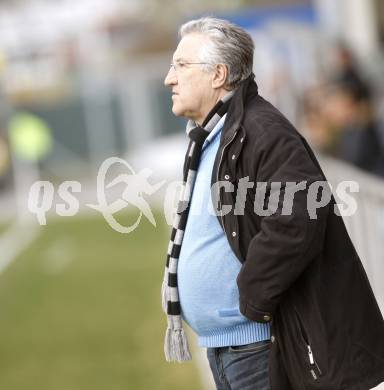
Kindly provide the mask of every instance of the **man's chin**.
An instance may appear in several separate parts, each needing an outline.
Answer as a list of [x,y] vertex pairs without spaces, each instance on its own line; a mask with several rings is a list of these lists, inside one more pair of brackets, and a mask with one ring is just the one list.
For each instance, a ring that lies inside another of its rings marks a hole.
[[184,115],[184,111],[178,107],[174,105],[173,104],[172,111],[174,115],[179,117],[180,116],[184,116],[183,113]]
[[178,107],[175,103],[172,107],[172,112],[175,116],[180,117],[182,117],[188,119],[188,120],[193,119],[193,115],[190,114],[192,113],[186,110],[181,107]]

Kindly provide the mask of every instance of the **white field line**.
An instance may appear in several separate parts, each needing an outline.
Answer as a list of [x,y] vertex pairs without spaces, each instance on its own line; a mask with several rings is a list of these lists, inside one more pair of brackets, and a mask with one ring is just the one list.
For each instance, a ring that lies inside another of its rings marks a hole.
[[193,360],[197,366],[200,375],[201,389],[204,390],[215,390],[216,388],[206,355],[206,349],[198,346],[197,338],[190,328],[185,325],[188,334],[188,338],[190,341],[191,351]]
[[205,390],[215,390],[216,388],[209,365],[206,355],[206,350],[205,348],[197,347],[198,348],[195,353],[196,360],[201,379],[202,385],[202,389]]
[[16,222],[1,235],[0,240],[0,273],[4,271],[9,264],[15,259],[35,240],[38,235],[40,231],[40,227],[35,223],[30,223],[24,222],[22,226],[21,224]]

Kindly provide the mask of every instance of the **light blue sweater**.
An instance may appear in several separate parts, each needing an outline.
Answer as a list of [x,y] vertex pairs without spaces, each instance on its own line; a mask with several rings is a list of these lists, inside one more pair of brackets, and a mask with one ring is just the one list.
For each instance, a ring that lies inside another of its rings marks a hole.
[[199,345],[203,347],[219,347],[233,345],[241,345],[263,340],[270,338],[270,327],[268,323],[260,323],[249,320],[239,312],[239,294],[236,281],[241,265],[230,247],[226,237],[213,211],[210,189],[211,185],[211,176],[215,157],[219,146],[221,130],[225,119],[225,115],[209,135],[205,141],[191,201],[190,210],[184,236],[178,264],[178,281],[179,295],[182,311],[182,317],[198,336]]

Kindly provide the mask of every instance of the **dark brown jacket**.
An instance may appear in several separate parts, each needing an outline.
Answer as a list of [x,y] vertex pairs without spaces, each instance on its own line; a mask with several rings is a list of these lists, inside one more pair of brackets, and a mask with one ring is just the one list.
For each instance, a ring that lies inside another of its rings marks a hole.
[[[240,295],[240,312],[251,320],[271,323],[273,345],[270,354],[270,374],[271,390],[367,390],[384,381],[384,322],[361,262],[349,237],[342,218],[334,213],[335,200],[317,210],[317,219],[310,219],[307,210],[307,190],[295,194],[292,215],[282,215],[280,204],[276,213],[270,216],[260,217],[254,211],[255,187],[247,191],[244,215],[236,215],[233,206],[231,212],[219,218],[231,246],[242,265],[237,281]],[[313,153],[305,140],[279,111],[259,95],[253,75],[239,87],[233,98],[222,133],[221,140],[212,175],[212,184],[218,180],[229,181],[236,187],[239,179],[248,176],[251,182],[299,182],[305,180],[308,184],[326,179]],[[236,194],[221,187],[219,197],[220,205],[235,205]]]

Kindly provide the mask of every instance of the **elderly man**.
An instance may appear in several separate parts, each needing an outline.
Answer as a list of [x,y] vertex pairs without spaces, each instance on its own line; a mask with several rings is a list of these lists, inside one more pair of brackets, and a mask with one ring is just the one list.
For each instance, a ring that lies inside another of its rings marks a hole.
[[[280,112],[260,96],[252,73],[254,45],[249,34],[237,26],[226,21],[212,18],[203,18],[185,23],[180,30],[181,39],[174,54],[170,70],[165,79],[165,84],[172,89],[172,110],[175,115],[188,118],[187,131],[190,141],[184,164],[184,187],[172,231],[162,289],[162,302],[168,321],[164,352],[168,361],[183,361],[191,358],[181,319],[186,321],[198,336],[199,345],[207,348],[207,355],[217,388],[237,390],[255,389],[290,390],[294,389],[361,390],[371,388],[384,380],[384,322],[359,258],[350,240],[331,194],[327,203],[320,201],[326,194],[325,178],[308,144]],[[315,216],[308,211],[310,194],[318,206]],[[272,201],[276,204],[272,213],[263,208]],[[255,193],[265,185],[262,201]],[[291,208],[284,202],[287,194],[291,194]]]

